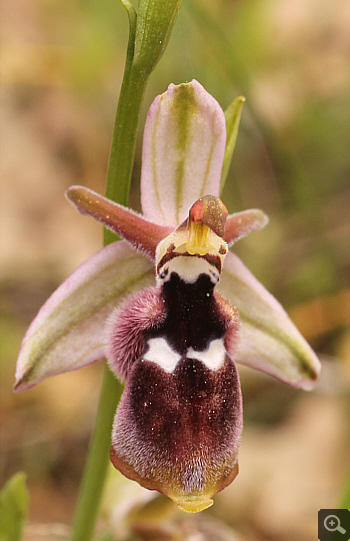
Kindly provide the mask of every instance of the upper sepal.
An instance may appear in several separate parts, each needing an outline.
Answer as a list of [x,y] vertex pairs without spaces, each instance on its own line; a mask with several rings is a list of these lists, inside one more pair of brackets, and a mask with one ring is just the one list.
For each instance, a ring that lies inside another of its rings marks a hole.
[[117,303],[128,293],[154,282],[153,264],[122,241],[118,241],[104,248],[85,261],[52,295],[43,306],[29,328],[23,340],[17,363],[15,389],[17,391],[32,387],[47,377],[76,369],[105,357],[106,344],[105,329],[106,320]]
[[238,362],[257,369],[274,376],[286,383],[307,390],[311,390],[317,381],[321,366],[316,355],[297,329],[281,305],[250,272],[235,254],[229,252],[226,257],[225,264],[221,277],[219,289],[222,293],[238,310],[241,321],[240,339],[236,358]]
[[224,113],[218,103],[196,80],[175,86],[171,84],[166,92],[155,99],[148,113],[143,142],[141,182],[141,198],[142,210],[145,217],[154,220],[158,223],[176,226],[186,218],[189,209],[194,201],[207,194],[219,196],[220,190],[220,178],[225,148],[226,130]]

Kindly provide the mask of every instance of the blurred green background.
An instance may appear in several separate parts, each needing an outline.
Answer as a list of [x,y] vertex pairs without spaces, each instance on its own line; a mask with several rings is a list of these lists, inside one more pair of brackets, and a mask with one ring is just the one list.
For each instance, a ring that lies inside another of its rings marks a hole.
[[[150,502],[125,481],[118,479],[117,524],[108,510],[104,513],[110,529],[130,517],[119,539],[183,540],[204,528],[203,539],[219,539],[301,541],[317,538],[317,509],[338,507],[346,487],[345,476],[349,460],[349,391],[350,385],[349,280],[350,125],[349,120],[349,4],[344,0],[185,0],[167,50],[151,78],[142,113],[130,205],[139,210],[139,177],[143,127],[147,110],[156,95],[166,90],[168,84],[198,79],[225,109],[236,95],[246,96],[239,136],[223,198],[230,212],[258,206],[271,217],[268,227],[237,244],[235,250],[257,277],[280,300],[323,361],[323,374],[317,389],[311,394],[292,389],[252,370],[241,369],[245,411],[245,425],[241,453],[241,473],[232,485],[217,497],[213,508],[194,518],[164,508],[162,497]],[[127,14],[117,0],[46,1],[4,0],[2,8],[1,77],[1,361],[0,413],[1,417],[0,485],[19,469],[27,472],[32,502],[26,539],[64,539],[71,523],[76,496],[97,404],[102,367],[98,365],[51,379],[34,389],[14,395],[12,391],[16,358],[25,329],[47,297],[76,266],[102,246],[101,226],[79,215],[65,200],[62,193],[70,184],[83,184],[103,194],[116,105],[122,77],[128,34]],[[138,501],[139,514],[127,515]]]

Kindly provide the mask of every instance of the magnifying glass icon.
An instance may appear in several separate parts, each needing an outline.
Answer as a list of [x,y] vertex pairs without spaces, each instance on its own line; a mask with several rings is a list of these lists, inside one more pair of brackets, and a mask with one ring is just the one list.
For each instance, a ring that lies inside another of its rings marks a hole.
[[342,527],[341,528],[340,519],[335,515],[328,515],[325,519],[324,521],[324,525],[327,530],[331,532],[338,531],[342,534],[346,534],[346,530]]

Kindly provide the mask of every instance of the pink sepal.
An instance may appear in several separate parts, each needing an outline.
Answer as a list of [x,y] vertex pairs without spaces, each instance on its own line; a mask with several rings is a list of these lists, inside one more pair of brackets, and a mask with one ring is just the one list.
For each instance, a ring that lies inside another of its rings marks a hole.
[[218,289],[231,304],[237,308],[241,322],[240,337],[236,361],[269,374],[293,386],[309,390],[313,388],[317,380],[321,366],[316,355],[297,329],[281,305],[252,274],[235,254],[230,251],[227,255]]
[[17,363],[15,389],[16,391],[32,387],[47,377],[76,369],[105,357],[106,352],[105,325],[107,318],[123,297],[132,291],[154,283],[154,272],[152,263],[129,247],[124,241],[118,241],[104,248],[85,261],[51,296],[43,306],[27,331],[23,341]]

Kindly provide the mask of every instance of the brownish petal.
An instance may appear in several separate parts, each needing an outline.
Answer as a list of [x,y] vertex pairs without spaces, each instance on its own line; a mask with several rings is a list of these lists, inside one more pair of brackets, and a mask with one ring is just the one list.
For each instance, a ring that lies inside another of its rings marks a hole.
[[104,197],[87,188],[80,186],[72,186],[66,192],[67,197],[77,208],[81,213],[91,216],[119,235],[132,244],[135,248],[153,259],[155,258],[155,251],[159,242],[171,232],[174,228],[155,224],[135,212]]
[[230,246],[250,233],[262,229],[269,222],[268,218],[264,212],[258,209],[251,209],[230,215],[229,215],[226,221],[224,239],[228,244]]

